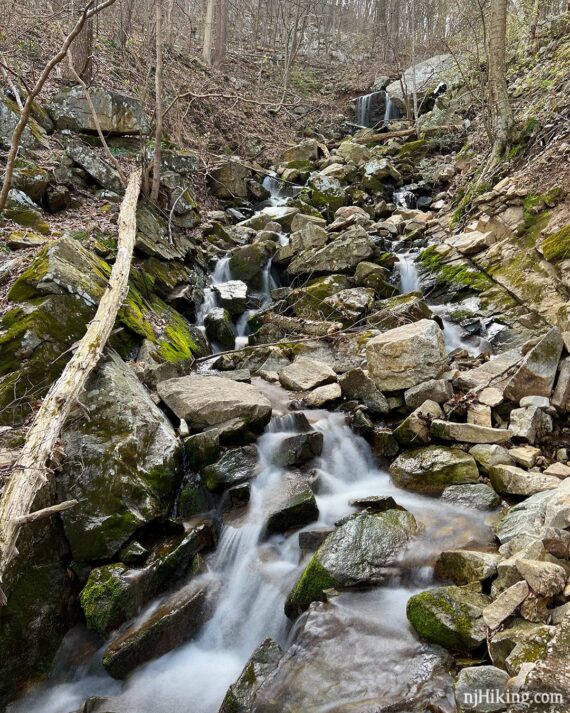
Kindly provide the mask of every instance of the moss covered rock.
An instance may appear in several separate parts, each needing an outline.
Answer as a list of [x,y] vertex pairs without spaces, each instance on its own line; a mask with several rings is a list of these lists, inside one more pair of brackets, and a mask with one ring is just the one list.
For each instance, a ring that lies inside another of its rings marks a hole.
[[5,212],[5,216],[22,226],[30,228],[40,233],[45,234],[49,234],[49,225],[46,221],[39,207],[30,199],[28,195],[21,190],[12,188],[9,192]]
[[409,450],[401,454],[390,466],[390,473],[395,483],[400,487],[411,490],[432,494],[441,494],[445,487],[456,484],[476,483],[479,475],[476,463],[473,457],[459,449],[440,446],[428,446],[428,447]]
[[490,603],[490,598],[469,586],[461,587],[449,586],[431,589],[412,596],[408,601],[406,613],[409,621],[420,636],[428,641],[445,647],[445,648],[466,653],[474,652],[486,642],[487,628],[482,617],[482,609]]
[[338,179],[317,173],[310,179],[309,184],[311,191],[311,201],[314,206],[325,211],[331,218],[337,209],[347,204],[348,199],[342,184]]
[[13,176],[12,183],[13,187],[25,193],[30,199],[36,203],[40,203],[49,183],[49,175],[47,171],[39,166],[29,161],[18,161]]

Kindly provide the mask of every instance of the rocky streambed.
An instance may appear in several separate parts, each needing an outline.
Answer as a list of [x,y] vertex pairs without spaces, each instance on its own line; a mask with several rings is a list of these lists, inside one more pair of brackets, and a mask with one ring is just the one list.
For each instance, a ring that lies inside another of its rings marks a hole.
[[[504,182],[488,193],[462,233],[450,225],[448,185],[455,171],[452,148],[421,140],[372,148],[349,138],[333,149],[311,139],[289,150],[269,181],[259,182],[241,162],[227,161],[212,173],[212,189],[225,204],[191,232],[178,224],[172,241],[159,215],[142,205],[131,289],[111,345],[62,439],[63,459],[51,498],[79,500],[78,506],[32,531],[10,584],[8,608],[0,612],[2,646],[22,652],[6,668],[15,685],[2,687],[6,698],[44,673],[48,678],[10,705],[11,713],[215,713],[295,711],[482,711],[477,691],[500,691],[502,698],[493,710],[564,710],[558,698],[540,704],[514,695],[545,692],[568,698],[570,470],[566,419],[570,397],[569,339],[558,285],[548,277],[530,312],[521,297],[522,289],[489,265],[525,225],[525,192]],[[7,365],[0,388],[8,407],[2,443],[8,455],[16,453],[24,419],[32,407],[25,388],[6,400],[24,382],[37,395],[57,374],[59,357],[73,344],[104,289],[113,251],[65,236],[47,244],[11,288],[12,310],[3,317],[0,351]],[[420,208],[397,206],[404,188]]]

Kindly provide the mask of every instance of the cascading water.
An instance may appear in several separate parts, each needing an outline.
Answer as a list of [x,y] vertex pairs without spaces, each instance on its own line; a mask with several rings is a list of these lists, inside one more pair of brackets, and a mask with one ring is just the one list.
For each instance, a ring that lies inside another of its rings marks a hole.
[[370,108],[372,100],[373,94],[369,94],[367,95],[361,96],[356,99],[356,122],[359,126],[364,127],[368,127],[369,125]]
[[390,95],[386,91],[386,101],[384,119],[384,126],[388,125],[392,119],[398,118],[400,114]]
[[[257,477],[251,481],[250,505],[243,517],[226,525],[205,579],[219,588],[215,612],[196,640],[135,671],[122,687],[102,673],[95,663],[76,680],[51,686],[14,706],[11,713],[70,713],[89,695],[114,695],[119,711],[127,713],[216,713],[228,686],[236,679],[252,651],[267,635],[285,645],[290,626],[283,612],[285,598],[301,570],[298,534],[263,539],[266,517],[283,491],[286,471],[275,464],[275,453],[281,441],[296,432],[294,414],[274,417],[265,434],[257,442],[259,461]],[[381,695],[387,705],[401,694],[402,683],[394,685],[393,669],[408,667],[412,658],[425,651],[410,632],[405,615],[405,603],[411,594],[429,585],[432,571],[423,564],[443,549],[465,546],[468,541],[487,542],[488,532],[478,516],[453,505],[396,489],[385,471],[379,470],[367,442],[349,429],[342,414],[315,410],[306,414],[315,428],[324,434],[323,454],[314,462],[319,482],[317,497],[319,520],[304,529],[328,528],[355,509],[349,505],[351,500],[374,495],[392,495],[416,516],[425,529],[404,560],[406,568],[416,570],[413,587],[403,587],[398,578],[384,587],[362,593],[352,592],[341,595],[340,605],[334,604],[331,614],[344,620],[339,635],[345,638],[374,621],[375,636],[358,635],[351,646],[322,659],[308,701],[317,689],[322,703],[311,710],[324,713],[337,703],[335,687],[344,685],[353,704],[363,695]],[[279,386],[258,383],[274,404],[274,413],[282,409],[287,395]],[[375,661],[372,668],[362,667],[351,654],[353,644],[360,660]],[[296,685],[295,696],[303,693]]]
[[264,202],[263,206],[281,207],[286,205],[289,199],[297,196],[301,189],[301,187],[284,181],[280,179],[275,174],[266,176],[263,181],[263,187],[270,193],[270,197]]
[[[237,349],[248,345],[248,336],[249,329],[248,322],[250,318],[262,309],[268,306],[272,302],[271,291],[278,287],[278,283],[272,273],[272,258],[270,258],[263,268],[260,290],[252,295],[253,299],[257,301],[260,306],[256,309],[250,309],[245,311],[238,320],[236,326],[236,333],[235,348]],[[287,244],[288,240],[284,243]]]
[[196,313],[196,325],[204,331],[204,321],[207,314],[217,307],[217,298],[213,285],[220,284],[232,280],[230,265],[230,260],[229,256],[224,256],[218,260],[209,281],[209,285],[205,288],[203,300]]
[[407,294],[411,292],[415,292],[421,289],[421,285],[416,261],[414,253],[403,253],[398,255],[398,267],[400,278],[400,290],[402,294]]

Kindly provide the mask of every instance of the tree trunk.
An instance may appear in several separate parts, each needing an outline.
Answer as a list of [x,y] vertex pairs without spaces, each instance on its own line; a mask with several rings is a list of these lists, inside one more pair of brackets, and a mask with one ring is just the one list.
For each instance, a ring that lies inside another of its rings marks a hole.
[[[117,313],[128,293],[128,281],[136,234],[136,210],[141,184],[141,168],[131,174],[119,215],[117,256],[110,275],[108,287],[103,294],[96,313],[89,325],[75,352],[59,378],[52,386],[42,404],[27,435],[25,443],[0,503],[0,583],[10,563],[17,554],[17,541],[21,527],[30,520],[30,510],[37,494],[48,481],[50,474],[50,461],[65,422],[81,394],[89,376],[97,365],[114,325]],[[6,599],[0,589],[0,605],[6,605]],[[33,519],[37,519],[43,515],[43,511],[37,513]]]
[[[89,86],[93,80],[93,50],[94,28],[93,18],[91,18],[85,21],[81,30],[70,48],[69,55],[69,62],[79,77]],[[68,70],[66,73],[68,81],[75,81],[75,77],[73,73]],[[73,12],[74,16],[81,15],[81,10]]]
[[213,39],[214,16],[215,6],[215,0],[207,0],[206,12],[204,21],[203,40],[203,48],[202,53],[204,62],[210,66],[212,63]]
[[153,176],[150,197],[151,202],[157,203],[159,195],[160,185],[161,153],[161,147],[163,124],[162,85],[162,68],[163,64],[162,51],[162,0],[155,0],[156,22],[156,56],[155,79],[155,114],[156,118],[155,141],[153,163]]
[[216,27],[216,38],[213,64],[215,67],[219,67],[223,64],[226,55],[227,35],[227,0],[217,0]]
[[503,155],[508,145],[513,123],[513,119],[507,91],[506,72],[506,45],[507,11],[508,0],[491,0],[491,5],[489,31],[489,79],[488,83],[489,99],[489,105],[493,134],[493,148],[492,152],[495,157]]

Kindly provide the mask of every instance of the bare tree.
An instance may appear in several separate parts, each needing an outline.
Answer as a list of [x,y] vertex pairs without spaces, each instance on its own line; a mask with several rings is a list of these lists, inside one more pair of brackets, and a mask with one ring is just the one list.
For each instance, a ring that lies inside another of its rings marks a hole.
[[156,119],[152,185],[150,195],[150,200],[155,203],[158,201],[160,187],[161,151],[161,147],[163,127],[163,104],[162,100],[163,90],[163,59],[162,26],[162,0],[155,0],[156,28],[156,56],[155,79],[155,111]]
[[[67,74],[70,81],[75,81],[75,73],[88,85],[92,83],[93,77],[93,51],[94,29],[93,17],[86,19],[79,33],[69,49],[69,65]],[[72,4],[71,12],[73,17],[81,16],[82,11],[79,7],[75,7],[76,0]]]
[[488,55],[489,65],[488,80],[489,106],[493,136],[493,146],[492,153],[494,157],[501,157],[508,145],[513,124],[513,117],[508,97],[506,75],[506,44],[507,12],[508,0],[491,0],[489,28],[489,44]]
[[212,65],[213,41],[214,20],[215,10],[215,0],[207,0],[204,22],[203,33],[203,45],[202,54],[204,62],[208,65]]

